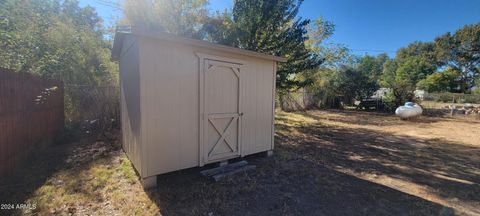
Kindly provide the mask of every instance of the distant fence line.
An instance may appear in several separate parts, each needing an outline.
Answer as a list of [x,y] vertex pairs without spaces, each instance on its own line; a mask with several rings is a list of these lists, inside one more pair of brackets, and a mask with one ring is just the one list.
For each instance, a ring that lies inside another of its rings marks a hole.
[[[315,94],[315,93],[302,90],[302,91],[291,92],[285,93],[282,95],[276,94],[276,107],[280,107],[283,111],[298,111],[316,108],[326,107],[333,108],[338,106],[340,102],[334,98],[324,97],[320,94]],[[447,92],[443,93],[432,93],[422,92],[422,94],[417,95],[417,99],[421,101],[430,101],[448,103],[465,103],[480,104],[480,94],[473,94],[451,93]]]
[[287,111],[295,111],[308,109],[312,108],[317,107],[320,105],[321,101],[315,97],[315,94],[305,91],[296,91],[298,92],[293,92],[285,93],[280,95],[276,93],[276,107],[280,107],[282,110]]
[[465,103],[480,104],[480,94],[473,94],[453,93],[446,92],[444,93],[425,93],[423,96],[422,100],[427,101],[431,101],[449,103]]
[[64,108],[63,85],[61,81],[45,80],[27,73],[17,73],[13,71],[0,68],[0,176],[9,175],[22,163],[27,160],[29,155],[54,139],[56,135],[64,126]]
[[93,134],[102,133],[114,129],[118,129],[120,126],[120,104],[119,99],[120,91],[118,86],[104,86],[82,85],[67,85],[65,88],[65,110],[67,127],[73,127],[84,133]]

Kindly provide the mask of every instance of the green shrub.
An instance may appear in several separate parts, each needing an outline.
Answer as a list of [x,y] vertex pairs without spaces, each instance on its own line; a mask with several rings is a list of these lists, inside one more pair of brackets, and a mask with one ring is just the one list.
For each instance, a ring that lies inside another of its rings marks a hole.
[[439,102],[449,103],[453,101],[453,102],[457,102],[456,101],[453,94],[449,93],[440,93],[437,98],[436,101]]
[[431,98],[435,98],[435,101],[439,102],[450,103],[473,103],[477,104],[480,103],[480,94],[463,94],[455,93],[443,92],[445,93],[434,94],[430,94],[428,99],[427,100]]
[[465,98],[463,99],[463,103],[472,103],[479,104],[480,102],[480,94],[474,94],[472,95],[465,95]]
[[397,106],[396,105],[396,100],[394,95],[392,91],[390,91],[384,96],[383,101],[385,108],[386,111],[393,111],[395,110]]
[[472,92],[472,94],[480,95],[480,86],[477,86]]

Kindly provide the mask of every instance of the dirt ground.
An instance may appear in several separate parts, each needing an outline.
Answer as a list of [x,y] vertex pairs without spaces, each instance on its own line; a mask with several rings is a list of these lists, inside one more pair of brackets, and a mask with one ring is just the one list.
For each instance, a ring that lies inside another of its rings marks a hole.
[[[277,120],[280,129],[276,131],[279,136],[279,144],[307,156],[307,160],[315,162],[328,168],[403,192],[433,203],[442,205],[442,211],[446,209],[460,215],[480,215],[480,120],[472,118],[458,118],[422,117],[412,121],[402,121],[388,114],[347,111],[311,111],[304,114],[281,113]],[[293,138],[288,134],[298,134]]]
[[425,117],[412,121],[402,121],[388,114],[347,111],[310,111],[305,113],[277,113],[274,157],[267,158],[262,155],[247,157],[249,163],[257,165],[256,169],[215,183],[199,174],[203,168],[194,168],[158,176],[158,189],[146,190],[142,188],[130,163],[120,148],[118,139],[111,140],[88,138],[66,144],[54,146],[37,155],[13,177],[0,180],[0,203],[16,203],[35,204],[35,209],[14,211],[0,210],[0,214],[77,215],[154,215],[159,213],[163,215],[480,215],[480,120],[465,118],[441,118]]

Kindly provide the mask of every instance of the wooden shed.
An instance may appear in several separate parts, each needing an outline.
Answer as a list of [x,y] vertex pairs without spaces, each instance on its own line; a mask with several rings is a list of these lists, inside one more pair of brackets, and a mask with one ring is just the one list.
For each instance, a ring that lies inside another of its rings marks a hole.
[[271,151],[274,147],[274,108],[276,68],[277,62],[286,62],[284,58],[198,40],[183,38],[165,33],[155,33],[134,29],[116,32],[111,58],[119,62],[120,70],[122,141],[123,148],[147,187],[156,185],[156,175],[164,173],[226,160],[261,152]]

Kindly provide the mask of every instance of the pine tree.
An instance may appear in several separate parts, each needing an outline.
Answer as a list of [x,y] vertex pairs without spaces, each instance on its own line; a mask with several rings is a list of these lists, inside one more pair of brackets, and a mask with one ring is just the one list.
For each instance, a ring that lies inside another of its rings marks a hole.
[[204,29],[207,33],[207,39],[214,42],[259,52],[274,55],[287,57],[287,62],[279,65],[277,72],[277,88],[281,91],[288,91],[305,85],[306,83],[295,79],[295,75],[317,67],[322,63],[319,57],[304,44],[308,40],[307,31],[307,27],[310,22],[309,19],[296,18],[302,0],[235,0],[232,13],[227,11],[212,18],[204,25]]

